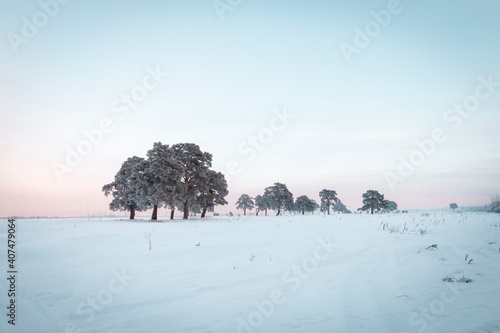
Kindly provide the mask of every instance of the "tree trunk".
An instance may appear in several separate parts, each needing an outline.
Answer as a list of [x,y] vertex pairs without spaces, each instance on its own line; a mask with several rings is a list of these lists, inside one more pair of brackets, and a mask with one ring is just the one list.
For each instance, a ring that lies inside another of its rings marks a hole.
[[304,215],[304,209],[302,212],[302,215]]
[[259,209],[256,209],[256,215],[257,217],[259,213]]
[[371,211],[371,213],[372,215],[374,210],[372,206]]
[[265,212],[265,216],[267,216],[268,211],[266,207]]
[[130,217],[129,217],[132,221],[135,217],[135,208],[136,207],[132,206],[130,208]]
[[173,209],[171,209],[170,219],[173,220],[174,219],[174,215],[175,209],[174,207]]
[[280,215],[281,211],[279,208],[276,216]]
[[189,205],[188,200],[187,198],[183,205],[183,219],[186,219],[187,221],[189,214]]
[[156,221],[157,219],[157,214],[158,206],[156,203],[153,208],[152,217],[151,215],[151,220]]
[[246,216],[246,208],[244,208],[244,216]]
[[327,210],[329,216],[330,214],[330,205],[327,205]]
[[206,214],[207,210],[207,208],[205,208],[202,210],[201,217],[202,218],[204,218]]

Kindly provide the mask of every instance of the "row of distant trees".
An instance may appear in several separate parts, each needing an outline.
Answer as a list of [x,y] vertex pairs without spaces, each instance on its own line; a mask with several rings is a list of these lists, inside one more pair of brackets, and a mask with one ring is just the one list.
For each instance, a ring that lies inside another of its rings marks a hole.
[[492,212],[499,213],[500,213],[500,196],[498,195],[497,194],[495,198],[492,197],[491,199],[492,203],[488,206],[488,210]]
[[[113,199],[109,205],[110,209],[114,211],[129,211],[130,219],[134,219],[136,212],[152,209],[151,220],[157,220],[158,209],[164,207],[171,210],[170,218],[173,219],[176,209],[182,210],[184,219],[188,219],[189,213],[201,213],[201,218],[205,217],[206,211],[214,211],[214,206],[227,204],[225,198],[228,194],[227,183],[223,174],[212,170],[212,155],[206,152],[202,152],[198,145],[191,143],[181,143],[170,146],[157,141],[152,149],[148,150],[145,158],[134,156],[123,162],[113,181],[103,186],[102,190],[106,196],[111,195]],[[299,196],[295,201],[293,195],[284,183],[277,183],[264,189],[264,193],[253,198],[246,194],[241,195],[237,202],[237,208],[243,210],[245,215],[247,210],[256,209],[256,215],[263,211],[267,215],[268,210],[276,211],[278,216],[284,211],[297,212],[303,213],[319,210],[329,214],[331,210],[344,213],[351,213],[338,197],[336,191],[325,189],[319,192],[320,204],[304,195]],[[387,200],[378,191],[370,190],[363,194],[363,207],[357,210],[375,212],[397,210],[397,203]]]
[[182,211],[184,219],[188,219],[189,212],[200,213],[203,218],[207,211],[213,211],[216,205],[224,205],[228,202],[224,199],[228,194],[227,183],[223,174],[210,169],[212,165],[212,155],[201,151],[198,145],[190,143],[182,143],[171,146],[157,142],[147,153],[147,158],[134,156],[124,161],[120,169],[115,176],[113,182],[103,186],[102,190],[106,196],[111,195],[113,199],[109,206],[112,211],[130,211],[130,219],[134,219],[136,211],[143,211],[153,208],[151,220],[157,220],[158,208],[165,207],[170,208],[172,220],[176,208]]
[[[256,216],[262,211],[267,215],[268,209],[276,211],[278,215],[282,214],[282,211],[297,212],[304,214],[308,212],[312,213],[318,209],[322,212],[330,214],[330,210],[343,213],[351,213],[338,197],[335,190],[322,189],[319,194],[321,206],[314,200],[309,198],[305,195],[299,196],[294,202],[293,195],[288,189],[286,185],[281,183],[276,183],[273,185],[265,188],[264,193],[253,198],[247,194],[242,194],[236,202],[236,208],[243,210],[245,216],[248,210],[256,209]],[[397,204],[393,201],[385,200],[384,195],[374,190],[370,190],[363,194],[363,207],[357,209],[363,211],[370,211],[371,213],[383,211],[384,212],[397,210]]]

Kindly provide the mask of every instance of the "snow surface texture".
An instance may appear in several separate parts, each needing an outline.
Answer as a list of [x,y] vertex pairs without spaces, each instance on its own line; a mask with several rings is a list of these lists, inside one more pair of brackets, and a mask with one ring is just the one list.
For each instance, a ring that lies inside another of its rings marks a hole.
[[[0,303],[2,310],[1,332],[188,332],[196,333],[231,332],[500,332],[500,214],[420,212],[407,214],[370,215],[211,217],[203,220],[147,222],[110,219],[67,219],[17,220],[17,251],[18,283],[16,327],[7,324],[7,279],[1,279]],[[6,253],[7,226],[2,224],[0,238],[1,252]],[[2,269],[7,272],[7,255],[2,255]]]

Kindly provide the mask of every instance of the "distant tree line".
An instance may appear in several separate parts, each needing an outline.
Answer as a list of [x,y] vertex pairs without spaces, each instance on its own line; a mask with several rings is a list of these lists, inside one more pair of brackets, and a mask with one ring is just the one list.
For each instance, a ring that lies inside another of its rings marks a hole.
[[492,212],[499,213],[500,213],[500,199],[499,195],[495,195],[497,196],[494,198],[492,196],[491,201],[493,202],[489,205],[488,210]]
[[[318,205],[315,200],[309,198],[305,195],[300,196],[294,201],[293,195],[288,189],[286,185],[281,183],[277,183],[264,189],[264,193],[253,198],[246,194],[242,194],[236,202],[236,209],[242,209],[245,214],[255,208],[257,216],[262,211],[267,215],[267,210],[273,210],[277,212],[277,215],[281,215],[283,211],[305,214],[305,212],[313,213],[318,209],[326,214],[330,214],[330,211],[342,213],[351,213],[338,197],[336,191],[325,189],[319,192],[321,205]],[[397,210],[397,205],[394,201],[386,200],[383,195],[377,191],[369,190],[362,196],[364,206],[358,209],[360,211],[368,211],[372,214],[375,212],[388,212]]]
[[272,210],[277,211],[277,215],[281,215],[283,211],[293,211],[295,206],[294,207],[293,194],[288,189],[286,185],[281,183],[276,183],[272,186],[266,187],[263,194],[255,197],[255,200],[247,194],[241,195],[236,204],[237,209],[243,209],[246,216],[246,210],[251,210],[256,207],[256,216],[263,210],[267,216],[268,210]]
[[369,211],[372,215],[374,211],[378,212],[388,212],[397,210],[398,206],[394,201],[385,200],[384,195],[375,190],[369,190],[362,195],[363,201],[363,207],[357,210],[365,211]]
[[174,218],[175,208],[183,211],[183,219],[188,219],[189,212],[200,213],[203,219],[207,211],[212,211],[216,205],[224,205],[228,202],[224,199],[228,194],[227,183],[223,174],[212,170],[212,155],[201,151],[198,145],[191,143],[182,143],[171,146],[157,142],[147,153],[145,158],[134,156],[124,161],[120,169],[115,176],[113,182],[103,186],[102,190],[106,196],[111,195],[113,199],[109,205],[111,211],[130,211],[130,219],[134,219],[136,212],[153,208],[151,220],[157,220],[158,208],[165,207],[171,210],[170,219]]
[[[113,211],[127,211],[130,215],[130,219],[134,219],[136,213],[152,209],[151,220],[157,220],[158,209],[164,207],[170,209],[170,218],[173,220],[176,208],[183,212],[183,219],[188,219],[189,213],[201,213],[201,218],[205,217],[207,211],[214,211],[214,206],[227,204],[225,198],[228,194],[227,183],[223,174],[212,170],[212,155],[206,152],[202,152],[198,145],[191,143],[181,143],[170,146],[157,141],[151,149],[147,151],[146,158],[135,156],[129,158],[123,162],[112,182],[103,186],[102,190],[106,196],[112,195],[112,200],[108,207]],[[335,190],[324,189],[319,192],[320,204],[305,195],[301,195],[295,199],[285,184],[277,182],[265,188],[264,193],[253,198],[246,194],[242,194],[236,203],[237,209],[243,209],[244,215],[255,207],[256,215],[262,212],[267,215],[269,210],[275,211],[277,215],[282,215],[285,211],[303,214],[312,213],[319,209],[323,213],[328,214],[332,211],[342,213],[351,213],[338,197]],[[393,201],[386,200],[378,191],[369,190],[362,195],[363,205],[358,211],[381,212],[387,212],[397,210],[397,204]]]
[[[487,204],[483,206],[466,207],[462,206],[460,212],[465,211],[482,211],[487,212],[500,213],[500,196],[496,195],[495,197],[491,196],[491,202],[489,205]],[[450,208],[454,210],[458,208],[458,205],[455,203],[450,203]]]

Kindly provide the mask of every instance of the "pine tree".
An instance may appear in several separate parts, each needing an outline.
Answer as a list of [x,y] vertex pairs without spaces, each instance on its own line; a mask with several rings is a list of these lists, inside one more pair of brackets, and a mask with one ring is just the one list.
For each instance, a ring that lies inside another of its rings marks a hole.
[[236,208],[239,209],[243,209],[244,213],[244,215],[246,215],[246,211],[247,209],[252,210],[254,207],[254,202],[252,198],[247,194],[242,194],[235,204],[237,204]]
[[388,200],[385,200],[384,203],[384,211],[389,212],[394,211],[398,209],[398,206],[396,202]]
[[327,212],[329,216],[330,212],[330,207],[334,205],[335,203],[339,201],[336,191],[332,190],[323,189],[323,190],[319,192],[319,194],[321,201],[321,206],[320,210],[323,212]]
[[270,186],[265,189],[264,197],[265,195],[269,200],[270,208],[277,211],[277,216],[280,215],[282,210],[293,211],[294,205],[293,195],[288,189],[286,185],[281,183],[276,183],[272,186]]
[[[183,143],[172,145],[173,152],[174,150],[176,160],[182,165],[182,176],[176,190],[178,202],[183,212],[183,219],[188,219],[190,205],[190,201],[196,200],[197,195],[202,194],[202,186],[207,185],[204,183],[208,178],[208,173],[209,169],[212,165],[212,155],[201,151],[198,145],[191,143]],[[196,206],[196,201],[194,201],[194,205],[191,203],[191,207]]]
[[172,206],[172,201],[176,199],[175,194],[182,176],[182,167],[175,157],[174,151],[167,145],[158,142],[154,144],[152,149],[147,152],[147,159],[137,166],[139,170],[133,184],[139,196],[137,200],[145,201],[147,205],[153,207],[151,220],[157,220],[158,209],[165,205]]
[[212,170],[207,170],[206,177],[203,181],[203,185],[199,186],[198,193],[194,201],[194,205],[200,207],[197,209],[201,210],[201,218],[205,217],[207,210],[213,212],[215,205],[224,205],[228,202],[223,198],[228,195],[227,182],[223,174]]
[[110,210],[115,211],[130,211],[129,219],[134,219],[136,211],[144,211],[149,208],[146,202],[139,200],[139,196],[133,185],[132,187],[133,180],[137,175],[138,172],[143,171],[139,168],[145,160],[141,157],[133,156],[122,163],[121,167],[115,176],[114,182],[107,184],[102,187],[102,191],[104,192],[105,196],[112,195],[113,199],[109,205]]
[[385,202],[384,195],[381,194],[377,191],[373,190],[369,190],[362,195],[363,201],[364,206],[360,209],[364,211],[369,210],[370,210],[371,214],[373,214],[374,210],[379,211],[384,208]]
[[346,206],[339,200],[333,205],[333,211],[336,212],[347,213],[349,212]]
[[271,208],[270,207],[269,199],[265,194],[263,195],[259,195],[255,197],[256,216],[257,215],[258,215],[260,211],[265,211],[265,215],[267,216],[267,210]]
[[310,199],[305,195],[304,195],[297,198],[294,205],[296,211],[301,212],[303,216],[306,211],[312,213],[317,209],[318,205],[314,200]]

